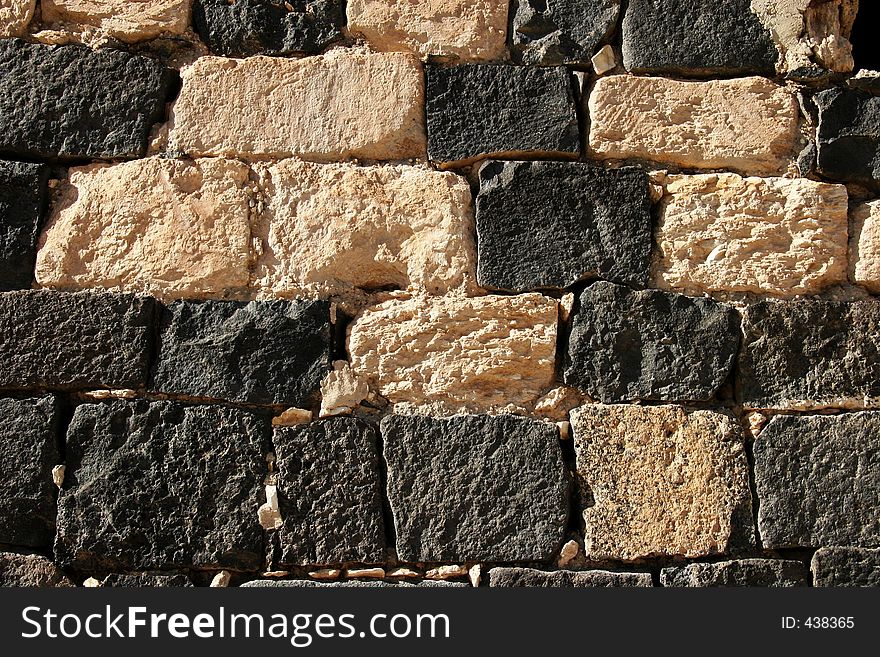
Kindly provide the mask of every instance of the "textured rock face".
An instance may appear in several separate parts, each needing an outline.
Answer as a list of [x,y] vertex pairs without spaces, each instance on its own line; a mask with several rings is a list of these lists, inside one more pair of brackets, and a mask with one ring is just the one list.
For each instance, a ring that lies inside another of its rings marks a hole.
[[761,559],[744,559],[715,563],[695,563],[682,567],[664,568],[661,572],[661,584],[665,587],[795,587],[807,586],[807,573],[804,564],[798,561]]
[[838,548],[822,548],[814,554],[811,566],[814,578],[814,587],[880,587],[880,549]]
[[46,198],[48,167],[42,165],[0,160],[0,291],[29,288],[32,282],[38,234]]
[[502,60],[506,58],[506,38],[509,0],[477,0],[464,3],[459,0],[424,0],[417,2],[406,0],[349,0],[347,6],[349,31],[362,34],[374,49],[381,51],[411,51],[423,57],[434,56],[449,57],[464,61],[483,61]]
[[94,165],[73,169],[59,191],[40,246],[35,279],[41,286],[68,289],[99,288],[144,293],[165,298],[218,295],[248,285],[251,236],[247,166],[237,162],[218,158],[193,161],[149,158],[111,166]]
[[598,587],[606,588],[615,587],[653,587],[651,573],[631,573],[611,572],[598,570],[586,571],[545,571],[528,568],[494,568],[489,571],[489,587],[587,588]]
[[764,78],[755,77],[701,82],[688,82],[658,78],[623,76],[618,75],[598,79],[589,98],[588,105],[591,122],[589,146],[593,154],[601,158],[639,158],[689,168],[704,169],[727,168],[747,174],[771,174],[782,172],[793,158],[797,136],[798,114],[796,103],[792,93]]
[[101,584],[102,587],[149,588],[166,588],[193,587],[192,583],[186,575],[182,574],[169,575],[165,574],[137,573],[131,574],[111,574],[104,579]]
[[319,165],[289,159],[263,170],[268,200],[260,231],[264,241],[256,272],[257,286],[276,295],[324,295],[347,292],[353,288],[372,289],[402,288],[441,293],[473,282],[476,257],[472,234],[473,218],[469,185],[463,177],[410,166],[383,166]]
[[52,468],[61,462],[59,451],[58,414],[54,397],[12,399],[0,398],[0,447],[4,455],[0,465],[0,543],[28,547],[43,547],[51,545],[55,528],[56,492],[51,475]]
[[553,155],[557,157],[575,157],[579,151],[579,133],[574,98],[567,71],[563,68],[543,68],[470,64],[451,67],[428,66],[426,72],[427,84],[428,159],[449,167],[463,165],[488,156]]
[[689,411],[677,406],[642,407],[625,405],[613,406],[582,406],[571,413],[582,499],[590,501],[582,513],[586,524],[585,553],[588,558],[631,560],[660,556],[698,557],[726,553],[732,549],[750,546],[754,543],[747,460],[740,426],[734,416],[703,410]]
[[844,182],[855,182],[866,186],[876,191],[880,190],[880,97],[858,90],[836,88],[820,92],[812,98],[819,110],[819,122],[817,134],[818,157],[817,161],[819,174],[829,179]]
[[235,156],[248,160],[297,156],[324,161],[351,158],[390,160],[424,157],[426,145],[423,112],[424,87],[418,59],[403,53],[371,53],[339,49],[322,56],[294,59],[256,57],[240,60],[204,56],[182,70],[183,86],[172,112],[171,144],[188,155]]
[[188,27],[192,0],[129,0],[123,3],[116,0],[41,0],[42,18],[44,22],[63,23],[69,28],[81,30],[96,29],[99,34],[129,43],[133,43],[151,39],[164,34],[171,35],[183,34]]
[[585,289],[580,295],[578,308],[573,320],[563,375],[565,383],[575,386],[604,403],[639,400],[686,401],[710,399],[729,377],[739,345],[739,316],[735,310],[707,299],[698,299],[652,290],[636,291],[610,283],[600,282]]
[[170,89],[170,77],[164,68],[152,60],[113,50],[94,51],[82,46],[49,47],[13,39],[0,41],[0,152],[24,158],[119,158],[144,156],[150,127],[164,119],[165,103]]
[[835,416],[776,416],[765,427],[755,443],[755,481],[759,501],[758,528],[765,548],[838,546],[873,547],[880,544],[880,506],[877,501],[880,488],[880,413],[862,412]]
[[850,251],[851,281],[863,286],[873,293],[880,293],[880,201],[874,201],[855,207],[851,215],[852,231],[850,241]]
[[579,163],[537,162],[488,162],[480,169],[480,190],[477,200],[477,228],[479,247],[478,281],[483,287],[519,292],[544,288],[565,288],[587,277],[598,277],[641,287],[647,283],[650,265],[651,237],[651,217],[647,175],[639,168],[606,169]]
[[557,324],[557,302],[537,294],[511,297],[494,296],[473,298],[446,297],[434,299],[416,297],[406,301],[389,301],[362,313],[349,328],[348,345],[353,371],[369,379],[372,387],[393,402],[410,402],[417,405],[442,402],[474,410],[533,401],[553,383]]
[[133,389],[145,386],[149,360],[153,347],[155,303],[150,299],[87,293],[70,294],[41,291],[0,292],[0,365],[0,389],[31,389],[36,388],[81,389],[86,388]]
[[56,559],[61,565],[87,570],[114,569],[157,569],[193,566],[255,571],[262,563],[262,531],[256,519],[267,465],[263,455],[270,450],[271,427],[268,417],[223,407],[188,407],[168,402],[117,402],[78,406],[67,434],[67,468],[64,486],[59,499],[58,530],[55,546]]
[[720,292],[747,292],[784,297],[814,293],[846,281],[848,230],[847,226],[848,196],[845,186],[813,182],[804,178],[743,178],[730,172],[692,176],[672,175],[666,177],[655,238],[659,250],[654,279],[656,286],[696,295]]
[[804,301],[784,303],[763,302],[749,306],[742,317],[744,338],[739,361],[739,398],[746,407],[809,409],[832,407],[858,407],[875,403],[880,394],[880,304],[872,301],[848,303],[821,301]]
[[467,561],[549,561],[557,552],[562,542],[568,515],[568,481],[555,425],[513,416],[472,416],[441,419],[422,417],[387,416],[381,423],[385,459],[388,465],[387,490],[395,525],[398,558],[410,562]]
[[70,587],[74,586],[54,564],[46,558],[39,555],[27,555],[4,552],[0,552],[0,587]]
[[309,405],[319,389],[321,379],[330,369],[331,332],[329,303],[324,301],[210,302],[192,302],[184,301],[164,308],[159,322],[160,347],[152,383],[153,389],[160,392],[259,404],[281,404],[300,407]]
[[36,0],[6,0],[0,7],[0,38],[4,38],[23,35],[33,16],[36,3]]
[[253,580],[240,586],[247,588],[411,588],[415,587],[420,588],[455,588],[468,587],[467,583],[456,582],[434,581],[429,580],[417,582],[391,581],[368,581],[352,580],[340,582],[320,582],[309,580]]
[[378,432],[375,427],[361,420],[350,418],[331,418],[293,427],[276,428],[274,437],[277,459],[280,510],[284,523],[279,532],[281,547],[280,563],[287,565],[330,564],[348,562],[385,562],[385,539],[379,471]]

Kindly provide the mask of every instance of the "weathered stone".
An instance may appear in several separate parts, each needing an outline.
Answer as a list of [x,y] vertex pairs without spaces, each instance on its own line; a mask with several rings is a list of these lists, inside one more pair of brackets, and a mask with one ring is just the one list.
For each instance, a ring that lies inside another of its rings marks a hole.
[[19,36],[23,35],[34,14],[36,0],[5,0],[0,7],[0,38]]
[[381,51],[409,51],[424,57],[448,57],[463,61],[489,61],[506,59],[506,37],[509,0],[473,0],[464,3],[459,0],[421,0],[415,3],[410,0],[349,0],[347,4],[348,26],[350,31],[364,36],[373,49]]
[[594,587],[608,588],[613,587],[653,587],[651,573],[613,572],[599,570],[579,571],[558,570],[554,571],[544,571],[535,569],[502,567],[489,570],[489,587],[587,588]]
[[478,280],[483,287],[520,292],[544,288],[566,288],[587,277],[597,277],[643,287],[648,281],[651,249],[651,207],[646,173],[638,168],[607,169],[580,163],[538,162],[487,162],[480,170],[480,191],[476,202],[479,251]]
[[854,207],[851,214],[850,269],[851,281],[863,286],[875,294],[880,293],[880,201],[875,201]]
[[378,432],[372,424],[353,418],[332,418],[294,427],[276,428],[274,438],[276,452],[281,512],[284,522],[279,532],[281,547],[280,564],[287,565],[327,564],[349,562],[373,563],[385,561],[385,546],[381,487],[379,475]]
[[321,383],[321,405],[319,413],[320,417],[325,417],[349,413],[360,406],[361,402],[368,398],[370,394],[369,384],[364,377],[359,376],[352,371],[348,361],[340,360],[333,362],[333,370],[327,374]]
[[488,416],[472,415],[441,419],[413,416],[386,416],[381,423],[385,459],[388,467],[387,491],[394,519],[398,558],[410,562],[472,561],[521,562],[548,562],[556,555],[563,542],[568,515],[568,479],[555,425],[512,415]]
[[271,450],[269,417],[240,410],[214,406],[189,407],[170,402],[116,401],[103,404],[88,404],[77,407],[67,434],[67,476],[60,496],[55,554],[59,564],[82,570],[143,570],[194,567],[226,568],[232,570],[257,570],[263,561],[262,531],[255,517],[266,473],[265,454]]
[[724,413],[670,406],[592,405],[571,412],[585,526],[585,554],[588,559],[616,559],[628,561],[663,556],[697,557],[721,554],[754,546],[754,536],[747,460],[741,427],[735,417]]
[[214,54],[232,57],[245,57],[262,54],[269,55],[285,55],[299,52],[312,54],[317,53],[341,36],[341,29],[345,22],[344,2],[340,0],[240,0],[233,2],[226,0],[195,0],[193,7],[193,26]]
[[367,377],[372,387],[392,402],[411,402],[418,405],[438,401],[476,410],[534,401],[553,384],[557,325],[557,302],[537,294],[510,297],[493,296],[472,298],[444,297],[435,299],[418,297],[402,301],[389,301],[363,312],[349,328],[348,348],[354,373]]
[[259,57],[237,60],[204,56],[182,70],[183,87],[172,111],[171,146],[190,155],[231,156],[250,160],[297,156],[324,161],[351,158],[390,160],[424,157],[426,146],[423,110],[424,90],[420,65],[415,56],[399,53],[373,53],[341,48],[322,56],[294,59]]
[[32,284],[38,237],[42,216],[47,200],[46,194],[49,169],[43,165],[0,160],[0,290],[27,289]]
[[880,506],[877,499],[880,486],[880,413],[860,412],[845,415],[775,416],[764,428],[754,445],[756,490],[759,501],[758,528],[765,548],[840,546],[873,547],[880,544]]
[[834,88],[816,94],[812,99],[819,110],[819,122],[817,131],[818,171],[823,177],[837,181],[858,183],[880,191],[880,97],[860,90]]
[[0,587],[71,587],[75,585],[50,561],[42,556],[34,554],[26,555],[6,552],[0,552]]
[[95,31],[101,36],[131,43],[152,39],[161,35],[179,35],[184,33],[188,27],[192,0],[140,0],[121,2],[117,0],[41,0],[42,19],[44,23],[62,23],[66,29],[77,31]]
[[870,301],[848,303],[825,301],[801,301],[784,303],[762,302],[749,306],[744,313],[742,326],[744,337],[738,365],[739,400],[748,408],[788,408],[792,409],[857,408],[875,404],[880,396],[880,304]]
[[590,95],[588,104],[591,123],[589,145],[592,154],[601,158],[636,158],[696,169],[731,169],[747,174],[771,174],[783,172],[794,157],[798,135],[798,110],[794,95],[784,87],[759,77],[699,82],[616,75],[598,79]]
[[28,547],[44,547],[52,544],[55,529],[56,490],[51,477],[52,468],[60,462],[57,403],[53,397],[25,399],[0,398],[0,448],[4,456],[0,463],[0,543]]
[[708,400],[713,397],[730,375],[738,350],[740,334],[738,313],[730,307],[702,298],[694,298],[652,290],[636,291],[607,282],[599,282],[585,289],[580,295],[578,309],[573,319],[563,374],[564,383],[578,387],[591,397],[606,403],[641,400],[678,401]]
[[813,556],[811,567],[814,578],[814,587],[880,587],[880,549],[866,549],[837,547],[819,549]]
[[253,580],[240,586],[248,588],[285,588],[289,587],[300,588],[407,588],[417,587],[422,588],[459,588],[468,587],[468,583],[426,580],[418,582],[394,581],[360,581],[356,580],[337,582],[319,582],[311,580],[267,580]]
[[147,588],[169,588],[194,587],[187,575],[181,574],[137,573],[131,573],[129,574],[112,574],[107,576],[101,583],[102,587]]
[[802,178],[744,178],[732,173],[695,175],[673,175],[665,177],[655,238],[659,251],[653,274],[656,287],[697,295],[721,292],[746,292],[784,297],[815,293],[846,281],[848,230],[847,226],[848,196],[845,186],[820,183]]
[[755,559],[738,560],[713,563],[696,563],[681,567],[664,568],[661,572],[661,584],[665,587],[800,587],[808,585],[807,570],[802,562],[789,560]]
[[428,158],[444,167],[457,167],[488,157],[508,157],[550,155],[574,159],[580,151],[578,125],[574,98],[567,70],[561,67],[547,68],[468,64],[451,67],[427,66],[427,102]]
[[153,389],[160,392],[259,404],[281,404],[289,406],[307,406],[316,395],[322,378],[330,370],[332,334],[329,303],[322,301],[211,302],[182,301],[164,308],[159,323],[161,345],[152,381]]
[[83,293],[73,294],[43,291],[0,292],[0,389],[26,389],[41,388],[64,389],[135,389],[144,387],[153,346],[155,304],[152,299],[118,295]]
[[10,39],[0,41],[0,152],[17,157],[70,159],[142,157],[145,153],[152,125],[163,120],[166,100],[170,91],[171,76],[160,64],[146,58],[110,49],[96,51],[80,46],[51,47]]

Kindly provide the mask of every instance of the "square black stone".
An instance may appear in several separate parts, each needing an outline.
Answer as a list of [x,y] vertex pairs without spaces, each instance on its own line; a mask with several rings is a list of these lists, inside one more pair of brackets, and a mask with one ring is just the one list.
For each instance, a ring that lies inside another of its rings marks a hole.
[[871,189],[880,191],[880,96],[872,95],[863,91],[836,88],[821,92],[812,98],[819,111],[819,119],[817,137],[817,166],[820,175],[834,181],[859,183]]

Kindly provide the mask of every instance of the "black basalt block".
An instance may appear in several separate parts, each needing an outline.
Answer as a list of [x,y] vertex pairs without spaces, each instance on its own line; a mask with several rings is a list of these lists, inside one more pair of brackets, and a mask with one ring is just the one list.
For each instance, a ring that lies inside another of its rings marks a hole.
[[0,291],[30,288],[33,280],[38,238],[42,216],[46,203],[47,186],[49,170],[45,165],[0,160]]
[[834,88],[819,93],[812,99],[819,110],[819,118],[817,146],[818,150],[818,174],[833,181],[858,183],[875,190],[880,190],[880,95],[873,95],[863,91]]

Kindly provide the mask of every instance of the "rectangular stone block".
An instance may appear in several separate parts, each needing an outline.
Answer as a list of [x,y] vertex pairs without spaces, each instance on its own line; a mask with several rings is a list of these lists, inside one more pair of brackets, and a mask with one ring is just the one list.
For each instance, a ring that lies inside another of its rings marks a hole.
[[0,38],[22,36],[26,31],[28,25],[33,17],[36,4],[36,0],[6,0],[0,7]]
[[110,574],[101,581],[101,587],[128,588],[189,588],[194,586],[186,574],[126,573],[128,574]]
[[181,35],[188,29],[192,0],[130,0],[122,2],[118,0],[41,0],[42,19],[44,23],[52,23],[55,29],[59,22],[66,29],[76,32],[95,30],[100,37],[114,39],[127,43],[134,43],[155,38],[162,35]]
[[661,570],[661,584],[666,587],[803,587],[808,585],[807,569],[801,561],[762,559],[743,559],[739,560],[711,563],[694,563],[686,566],[665,568]]
[[833,547],[820,549],[814,554],[811,565],[815,587],[880,587],[880,549],[872,549]]
[[489,587],[576,588],[649,587],[653,586],[651,573],[640,573],[614,572],[598,570],[580,571],[559,570],[555,571],[546,571],[529,568],[500,567],[489,570]]
[[364,580],[352,580],[337,582],[320,582],[311,580],[293,579],[263,579],[250,581],[240,585],[245,588],[361,588],[465,588],[469,586],[467,583],[424,580],[416,582],[377,580],[372,581]]
[[76,586],[54,564],[45,557],[35,554],[22,554],[7,552],[0,552],[0,588],[13,587],[71,587]]
[[874,201],[856,206],[851,213],[850,262],[850,277],[853,282],[864,287],[870,292],[874,294],[880,293],[880,201]]
[[0,160],[0,291],[30,288],[34,277],[34,263],[36,258],[37,242],[42,217],[47,201],[48,166],[36,164]]
[[670,175],[663,178],[664,195],[659,206],[659,219],[655,233],[658,255],[654,270],[654,282],[657,287],[698,295],[726,292],[747,292],[784,298],[813,293],[846,282],[848,193],[844,186],[820,183],[805,179],[741,177],[731,173],[697,175]]
[[855,89],[833,88],[814,95],[812,100],[820,112],[817,133],[817,160],[818,172],[827,179],[843,182],[860,184],[874,191],[880,191],[880,96]]

